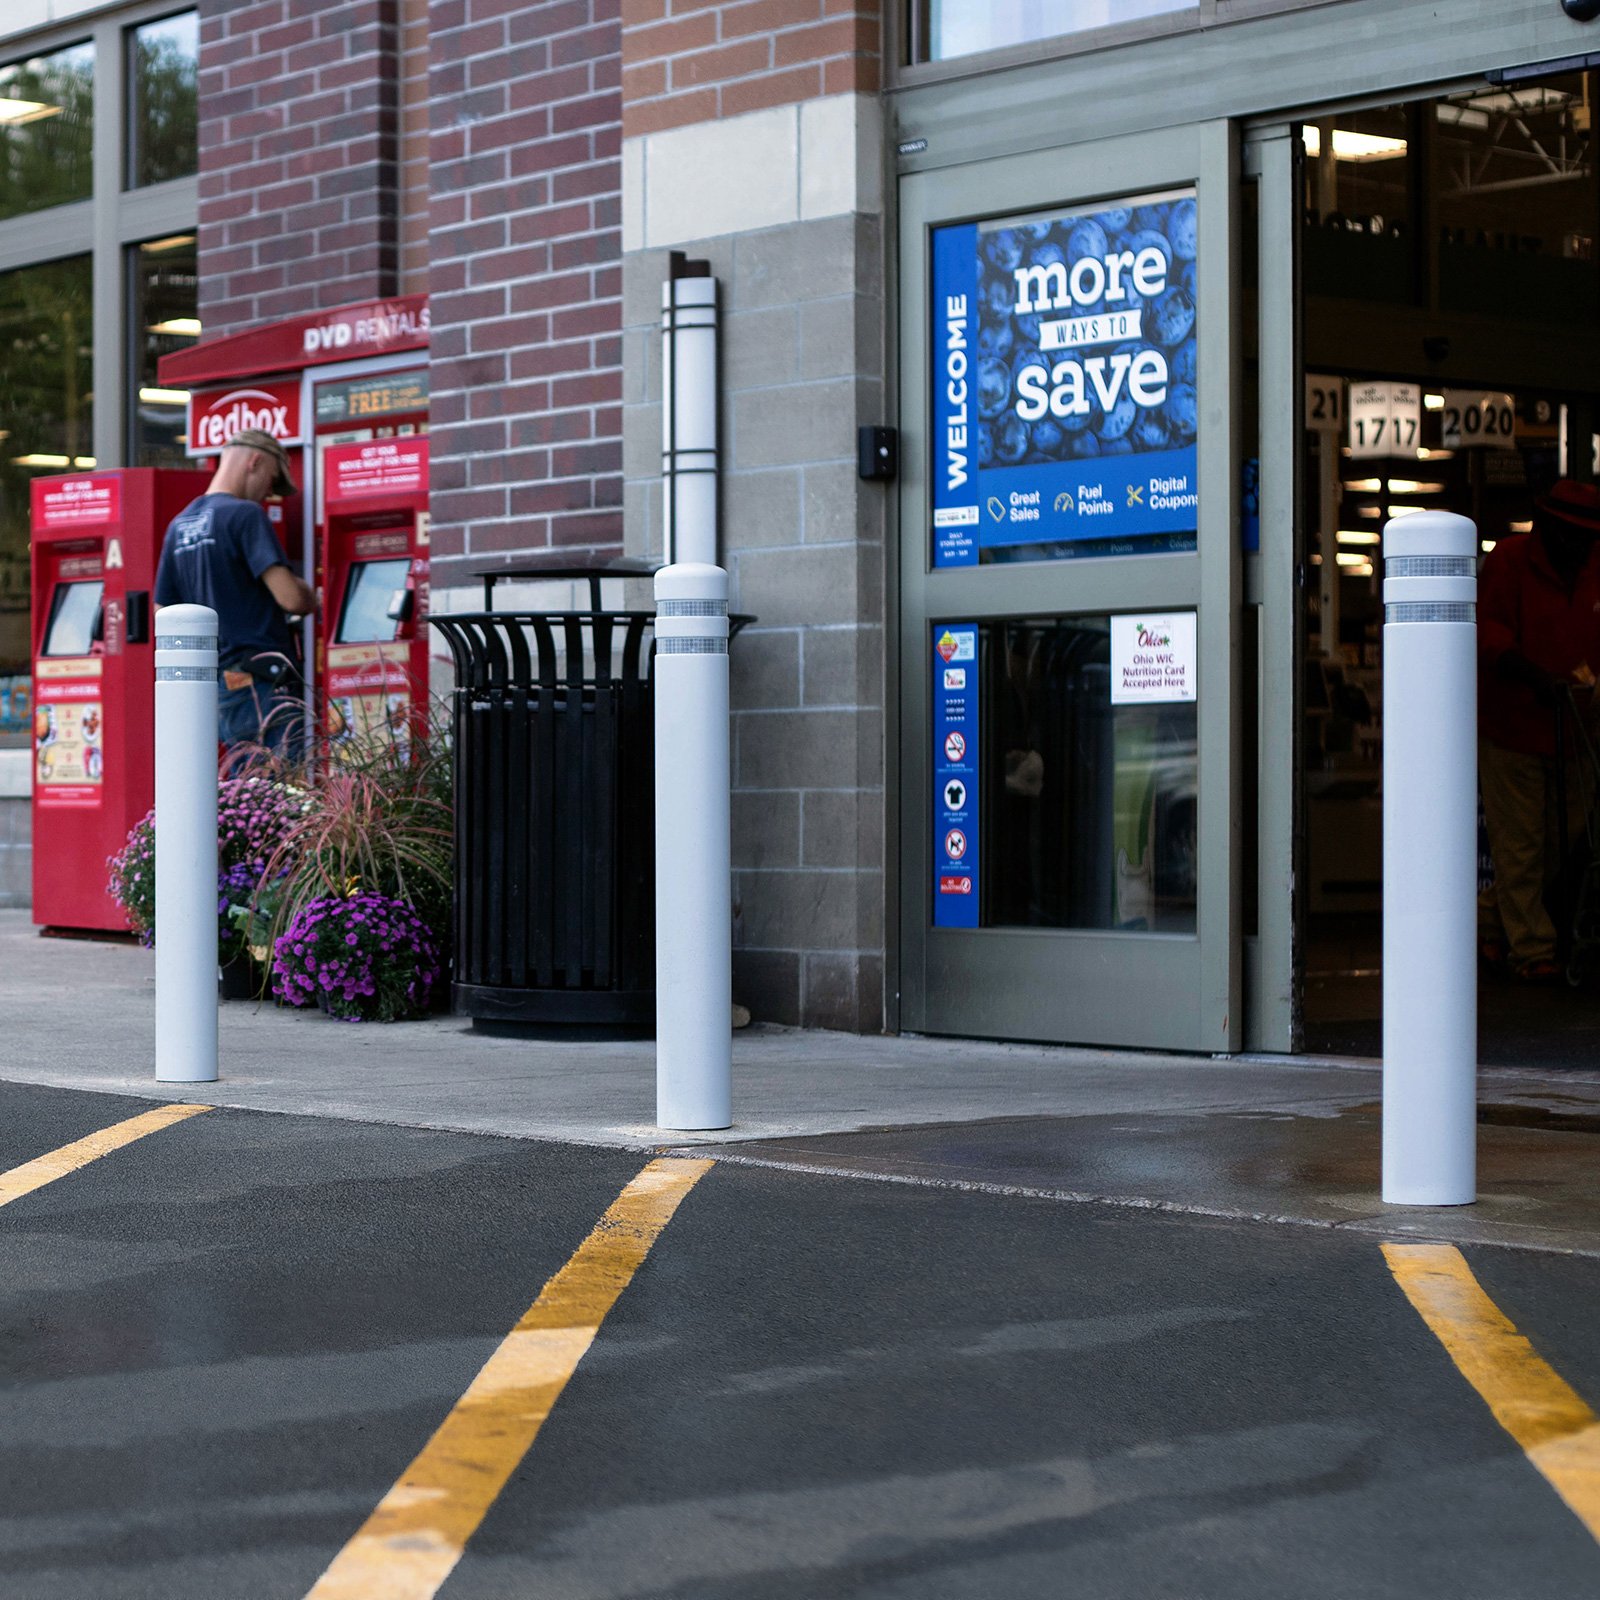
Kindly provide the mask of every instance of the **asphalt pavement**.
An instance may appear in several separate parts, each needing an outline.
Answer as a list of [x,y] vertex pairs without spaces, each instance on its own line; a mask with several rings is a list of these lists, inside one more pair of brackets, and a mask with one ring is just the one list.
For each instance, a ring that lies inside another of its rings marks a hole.
[[[548,1413],[437,1591],[446,1600],[757,1600],[846,1595],[885,1600],[1350,1600],[1563,1600],[1600,1592],[1600,1543],[1480,1395],[1489,1389],[1407,1303],[1375,1233],[1255,1222],[738,1162],[715,1150],[629,1275],[613,1272],[592,1345],[577,1343],[558,1383],[546,1372],[478,1392],[480,1408],[542,1384]],[[151,1110],[150,1100],[6,1083],[0,1101],[0,1587],[7,1600],[284,1600],[308,1596],[486,1366],[530,1351],[530,1310],[619,1232],[595,1225],[653,1158],[644,1152],[216,1107],[82,1161],[40,1159]],[[1600,1402],[1600,1261],[1581,1254],[1468,1245],[1463,1256],[1485,1292],[1577,1396]],[[367,1587],[374,1600],[410,1593],[398,1569]],[[4,1175],[35,1173],[9,1200]]]

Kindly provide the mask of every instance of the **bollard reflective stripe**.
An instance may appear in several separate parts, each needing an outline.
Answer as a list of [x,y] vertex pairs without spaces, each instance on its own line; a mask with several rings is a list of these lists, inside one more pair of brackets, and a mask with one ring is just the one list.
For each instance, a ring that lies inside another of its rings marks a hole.
[[183,605],[160,610],[155,641],[155,1075],[157,1082],[206,1082],[218,1077],[217,956],[217,818],[218,662],[216,613],[207,607]]
[[656,575],[656,647],[652,673],[656,723],[656,807],[657,1125],[684,1131],[724,1128],[731,1124],[731,874],[727,574],[715,566],[689,563],[662,568]]
[[1477,530],[1471,520],[1443,512],[1420,512],[1389,522],[1382,533],[1385,558],[1383,657],[1383,1079],[1382,1198],[1387,1204],[1440,1206],[1472,1203],[1476,1197],[1477,640],[1476,633]]

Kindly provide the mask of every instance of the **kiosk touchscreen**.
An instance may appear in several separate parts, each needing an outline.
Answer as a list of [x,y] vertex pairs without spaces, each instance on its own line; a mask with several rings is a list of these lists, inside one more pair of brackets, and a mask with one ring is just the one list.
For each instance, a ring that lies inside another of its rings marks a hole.
[[428,584],[427,483],[428,440],[415,434],[333,447],[326,451],[322,566],[325,584],[322,650],[328,736],[335,742],[388,740],[403,748],[425,724],[428,674],[426,623]]
[[167,524],[207,483],[206,473],[131,469],[33,480],[32,493],[33,787],[33,919],[38,925],[95,931],[127,931],[126,919],[106,890],[106,864],[153,802],[153,655],[151,591],[160,544]]

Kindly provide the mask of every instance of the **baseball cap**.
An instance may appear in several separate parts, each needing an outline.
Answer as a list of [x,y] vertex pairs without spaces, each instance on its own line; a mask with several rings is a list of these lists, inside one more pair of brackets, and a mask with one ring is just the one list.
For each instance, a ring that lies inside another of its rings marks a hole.
[[257,450],[273,458],[278,470],[268,493],[278,496],[287,496],[298,492],[290,474],[287,452],[281,442],[263,429],[245,429],[234,433],[226,440],[224,448],[239,446]]
[[1548,493],[1538,498],[1536,505],[1539,511],[1570,525],[1592,532],[1600,532],[1600,485],[1563,478],[1555,482]]

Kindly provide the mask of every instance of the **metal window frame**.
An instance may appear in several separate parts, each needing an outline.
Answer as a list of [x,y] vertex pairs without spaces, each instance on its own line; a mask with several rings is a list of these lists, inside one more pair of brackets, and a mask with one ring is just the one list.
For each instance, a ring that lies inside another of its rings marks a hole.
[[131,398],[127,385],[131,368],[128,249],[145,240],[198,229],[198,175],[138,189],[125,189],[130,110],[128,33],[132,28],[194,9],[168,0],[148,1],[0,39],[0,65],[86,42],[94,46],[94,119],[91,198],[0,221],[0,272],[87,254],[91,255],[94,418],[91,446],[99,469],[123,466],[127,460]]

